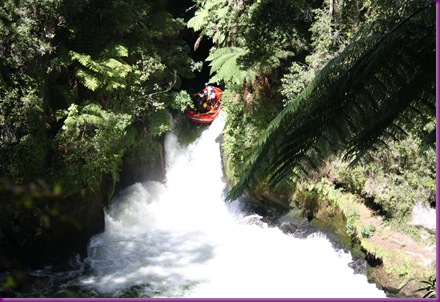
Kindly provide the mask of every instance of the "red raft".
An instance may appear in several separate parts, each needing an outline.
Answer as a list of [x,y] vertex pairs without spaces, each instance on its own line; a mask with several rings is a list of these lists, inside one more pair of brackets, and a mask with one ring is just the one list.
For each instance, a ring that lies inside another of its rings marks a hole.
[[221,101],[222,93],[223,92],[220,88],[206,85],[206,88],[201,91],[194,96],[194,103],[195,107],[194,109],[190,108],[185,111],[185,114],[190,121],[198,123],[207,124],[211,124],[214,120],[219,114],[223,106]]

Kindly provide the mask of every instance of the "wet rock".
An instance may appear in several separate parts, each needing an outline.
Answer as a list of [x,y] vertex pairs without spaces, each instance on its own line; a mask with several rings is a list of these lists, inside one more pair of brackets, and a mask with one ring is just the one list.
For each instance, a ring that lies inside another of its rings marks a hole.
[[285,233],[290,234],[297,238],[306,238],[310,235],[319,231],[319,229],[312,224],[310,222],[308,219],[297,216],[291,215],[287,214],[289,215],[285,215],[278,219],[277,223],[277,227]]
[[240,225],[241,224],[251,225],[257,225],[263,228],[265,228],[269,225],[262,220],[263,217],[257,214],[253,214],[253,215],[246,216],[239,220]]
[[2,212],[4,220],[1,226],[3,238],[0,242],[0,269],[9,270],[14,270],[24,267],[38,267],[48,264],[65,263],[74,252],[85,256],[88,242],[92,236],[104,230],[104,205],[113,194],[115,182],[112,177],[103,177],[101,185],[86,189],[84,194],[73,195],[65,199],[55,195],[48,195],[43,198],[32,200],[32,206],[27,208],[14,206],[14,198],[6,200],[2,205]]
[[365,260],[358,258],[353,258],[353,260],[347,265],[354,270],[354,274],[360,274],[365,275],[367,270],[367,264]]
[[416,291],[425,285],[418,280],[408,279],[399,277],[387,271],[386,267],[383,265],[373,268],[369,267],[367,275],[369,280],[381,285],[381,287],[393,297],[406,297],[404,298],[412,297],[419,298],[423,297],[423,293]]
[[285,215],[278,219],[278,228],[284,232],[286,234],[291,234],[293,235],[297,231],[299,226],[301,222],[297,217],[294,217],[289,215]]
[[149,154],[147,151],[143,153],[137,154],[131,154],[132,159],[128,162],[127,160],[121,168],[120,177],[116,187],[116,193],[125,188],[138,182],[143,182],[148,180],[161,181],[165,180],[165,153],[163,143],[163,141],[155,147],[159,150],[156,154]]
[[284,232],[282,233],[289,234],[294,234],[296,232],[297,228],[297,226],[293,224],[287,223],[282,223],[279,227],[280,230]]
[[367,251],[364,250],[365,254],[366,252],[365,259],[370,266],[373,267],[377,267],[383,264],[383,263],[382,259],[378,258],[372,254]]
[[436,209],[426,207],[419,202],[414,207],[412,213],[412,219],[411,224],[422,227],[433,233],[435,233],[436,229]]

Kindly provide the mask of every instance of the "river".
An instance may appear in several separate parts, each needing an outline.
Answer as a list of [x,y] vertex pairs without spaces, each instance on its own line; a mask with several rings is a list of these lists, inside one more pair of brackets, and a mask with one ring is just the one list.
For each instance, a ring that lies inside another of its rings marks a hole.
[[120,192],[110,203],[106,211],[106,226],[104,232],[92,238],[88,247],[88,257],[83,261],[78,260],[76,271],[56,275],[50,272],[50,267],[33,273],[35,277],[50,276],[58,284],[54,296],[78,295],[84,297],[146,297],[229,298],[386,298],[384,292],[368,282],[365,275],[355,273],[349,264],[353,259],[349,253],[334,248],[326,236],[318,232],[301,239],[284,233],[277,228],[268,226],[257,214],[244,214],[239,200],[229,204],[224,201],[227,188],[224,178],[218,138],[224,126],[224,116],[220,115],[192,144],[182,145],[175,133],[169,132],[165,139],[166,161],[166,179],[164,183],[153,181],[134,184]]

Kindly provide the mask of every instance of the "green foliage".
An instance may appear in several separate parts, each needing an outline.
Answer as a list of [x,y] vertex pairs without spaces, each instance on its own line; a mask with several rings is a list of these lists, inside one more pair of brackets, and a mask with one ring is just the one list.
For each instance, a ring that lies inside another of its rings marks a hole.
[[151,134],[153,137],[162,135],[163,134],[171,129],[172,123],[172,118],[168,111],[158,109],[160,110],[151,111],[150,114],[149,121],[150,125],[149,126],[149,130]]
[[[224,131],[224,140],[222,147],[227,158],[226,162],[228,176],[231,180],[235,181],[242,176],[238,168],[241,163],[246,160],[255,146],[255,142],[270,121],[274,116],[276,108],[273,103],[267,102],[266,98],[253,96],[252,101],[247,100],[246,97],[252,97],[247,93],[236,93],[231,89],[227,89],[223,94],[223,98],[224,109],[227,113],[226,118],[226,125]],[[246,99],[241,99],[243,94]]]
[[356,225],[359,220],[359,214],[356,212],[352,211],[347,213],[346,214],[346,220],[347,218],[346,225],[346,231],[348,235],[352,237],[356,235],[357,231],[356,230]]
[[21,182],[29,181],[43,172],[46,165],[46,151],[47,147],[46,134],[46,125],[44,121],[43,101],[35,95],[35,91],[31,88],[24,88],[21,92],[18,88],[9,90],[0,88],[3,95],[0,105],[0,175],[7,175]]
[[417,290],[417,292],[422,291],[427,291],[423,298],[436,298],[436,276],[432,276],[427,280],[422,280],[421,282],[425,284],[427,285]]
[[237,174],[237,164],[243,161],[250,152],[253,147],[252,143],[255,139],[256,129],[249,118],[249,114],[245,114],[244,102],[236,99],[232,90],[228,90],[223,93],[223,98],[224,109],[227,113],[226,118],[226,123],[224,131],[224,140],[222,147],[228,159],[229,160],[225,160],[226,166],[226,172],[229,179],[236,180],[241,176]]
[[291,1],[269,0],[262,1],[255,1],[249,10],[249,16],[245,26],[243,26],[244,36],[246,48],[250,50],[243,56],[242,63],[245,69],[250,68],[257,68],[261,71],[267,73],[273,69],[280,66],[282,61],[286,61],[290,57],[301,54],[307,47],[305,43],[307,34],[307,25],[310,21],[308,16],[310,8],[308,1]]
[[[338,29],[338,24],[335,23],[334,16],[330,14],[328,5],[325,3],[324,7],[313,10],[314,19],[315,21],[310,28],[310,31],[312,35],[311,40],[311,45],[313,48],[313,53],[306,58],[306,61],[315,72],[319,71],[324,65],[338,54],[347,43],[346,39]],[[344,33],[349,35],[350,31]],[[350,30],[354,32],[354,29]]]
[[181,91],[173,93],[172,95],[172,99],[171,108],[184,112],[188,107],[193,107],[194,105],[190,95],[186,92],[186,91],[182,90]]
[[411,211],[416,203],[421,203],[428,208],[430,202],[434,202],[436,193],[436,171],[435,167],[436,155],[434,150],[428,150],[419,154],[420,139],[411,134],[401,141],[388,141],[387,146],[370,153],[367,161],[348,170],[347,163],[336,160],[330,164],[331,176],[334,182],[339,184],[349,191],[370,199],[380,206],[387,219],[395,219],[400,222],[406,221],[411,218]]
[[46,148],[44,140],[43,141],[36,136],[28,134],[21,137],[17,144],[4,149],[2,153],[8,161],[4,163],[9,163],[7,170],[7,175],[9,175],[20,182],[27,181],[40,174],[44,171],[46,162]]
[[196,1],[197,9],[193,18],[188,21],[188,27],[201,32],[201,36],[209,36],[215,45],[206,61],[211,61],[211,74],[217,73],[210,81],[215,82],[223,81],[227,85],[240,85],[244,82],[251,83],[260,75],[275,72],[277,67],[289,57],[303,52],[305,48],[305,38],[308,34],[305,26],[309,20],[308,15],[311,8],[304,2],[268,0],[263,1],[233,2],[221,0],[214,1]]
[[235,38],[231,35],[237,31],[237,18],[240,12],[240,7],[225,0],[216,0],[208,1],[196,0],[194,1],[199,6],[194,15],[187,23],[187,27],[194,29],[195,32],[200,32],[201,37],[205,35],[212,38],[213,42],[217,45],[222,46],[230,45]]
[[[354,162],[364,156],[366,151],[379,144],[382,137],[395,137],[405,132],[396,123],[409,124],[402,122],[402,118],[415,113],[412,109],[417,104],[431,106],[435,103],[434,90],[435,76],[434,63],[435,59],[433,37],[435,33],[435,16],[433,7],[428,5],[421,8],[416,7],[414,13],[404,18],[397,25],[384,22],[390,26],[383,31],[371,35],[372,28],[368,28],[337,57],[328,64],[301,95],[281,112],[261,137],[257,147],[244,166],[247,174],[230,192],[229,197],[233,199],[246,189],[255,186],[261,181],[268,181],[272,185],[280,184],[289,177],[302,175],[322,165],[324,159],[331,155],[342,151],[346,151],[346,159],[355,156]],[[395,77],[388,77],[392,71],[399,74]]]
[[61,132],[58,133],[56,141],[58,153],[61,158],[61,165],[60,170],[52,171],[54,179],[63,179],[68,185],[65,194],[68,195],[81,191],[84,187],[98,185],[102,174],[109,174],[113,175],[114,179],[118,179],[118,171],[124,154],[128,146],[132,145],[134,141],[126,141],[133,136],[127,136],[126,128],[131,124],[131,117],[126,114],[116,114],[102,109],[99,105],[91,104],[80,107],[74,104],[69,107]]
[[[82,191],[83,186],[98,182],[101,173],[117,173],[124,151],[144,147],[135,139],[143,132],[135,130],[130,131],[131,135],[124,138],[124,131],[133,122],[133,126],[152,132],[149,137],[159,136],[170,127],[170,121],[166,110],[175,105],[171,89],[179,84],[180,77],[193,77],[190,67],[192,61],[188,55],[189,49],[179,37],[179,30],[184,27],[183,21],[172,16],[166,3],[162,1],[129,0],[93,1],[60,1],[8,0],[0,5],[0,56],[5,59],[0,62],[0,157],[1,161],[0,172],[19,182],[39,176],[44,177],[50,174],[52,180],[57,179],[63,180],[69,194]],[[104,158],[96,160],[100,154]]]
[[247,66],[244,65],[244,59],[251,49],[245,46],[247,42],[244,36],[246,28],[249,24],[249,19],[254,6],[257,5],[254,1],[246,2],[234,2],[221,0],[209,1],[194,1],[198,4],[193,18],[188,21],[188,27],[200,32],[200,37],[195,46],[196,50],[202,37],[206,36],[211,39],[215,45],[211,50],[209,57],[205,60],[210,62],[212,79],[211,77],[210,82],[221,82],[228,86],[242,85],[245,82],[250,83],[255,80],[258,72],[259,65]]
[[1,45],[0,52],[2,59],[1,66],[4,68],[1,73],[6,76],[11,66],[14,69],[18,68],[31,69],[36,68],[41,61],[42,57],[52,52],[54,48],[51,44],[53,36],[53,30],[57,17],[55,13],[57,6],[57,1],[51,0],[38,1],[30,0],[24,0],[18,1],[10,0],[2,1],[0,8],[0,37]]
[[144,55],[133,65],[133,72],[128,74],[127,82],[131,84],[127,95],[123,102],[112,104],[112,107],[119,111],[125,112],[129,112],[140,118],[147,115],[149,110],[152,108],[164,107],[163,100],[159,99],[161,86],[153,84],[164,71],[166,67],[160,60],[160,58],[156,56],[152,57]]
[[227,1],[223,0],[217,0],[215,1],[210,1],[203,5],[203,9],[199,10],[197,10],[194,16],[188,21],[187,25],[189,28],[193,28],[195,31],[199,31],[207,27],[207,25],[212,16],[215,16],[216,11],[220,8],[224,8],[227,3]]
[[127,48],[121,45],[117,45],[110,49],[106,49],[100,60],[93,60],[90,55],[80,54],[73,51],[70,51],[71,60],[79,62],[81,67],[76,70],[76,75],[85,87],[93,91],[99,88],[104,88],[109,90],[126,87],[124,81],[128,73],[132,71],[131,66],[117,59],[128,56],[128,52]]
[[210,82],[223,82],[234,85],[239,85],[246,81],[247,82],[251,82],[256,78],[256,73],[252,71],[252,69],[247,70],[242,68],[238,61],[238,59],[247,53],[247,50],[242,48],[236,47],[224,47],[216,50],[208,56],[206,60],[212,62],[210,63],[211,69],[211,74],[216,73],[210,80]]
[[310,52],[305,58],[304,62],[298,61],[293,61],[290,68],[281,80],[283,84],[282,93],[286,98],[285,103],[287,104],[294,100],[308,86],[319,71],[333,58],[338,55],[356,34],[364,17],[362,12],[368,11],[366,21],[370,24],[375,23],[375,19],[394,18],[394,15],[402,15],[403,10],[390,1],[369,1],[362,3],[355,1],[331,1],[332,7],[328,1],[324,1],[321,7],[312,10],[313,18],[313,22],[309,29],[311,35],[310,40]]
[[360,233],[362,237],[367,239],[370,238],[374,235],[375,230],[375,226],[370,224],[371,225],[367,225],[369,226],[363,225],[361,228]]
[[283,101],[285,105],[289,104],[291,100],[293,100],[300,95],[300,94],[307,86],[312,80],[314,75],[313,71],[309,68],[302,64],[295,62],[294,61],[289,68],[287,73],[283,77],[281,80],[282,84],[281,94],[287,98]]
[[362,3],[364,9],[369,10],[369,22],[373,22],[378,20],[391,17],[394,15],[400,15],[404,12],[408,5],[410,6],[416,4],[418,2],[423,3],[423,1],[405,0],[400,2],[400,7],[396,8],[398,4],[394,1],[390,0],[383,0],[385,1],[377,0],[367,0]]

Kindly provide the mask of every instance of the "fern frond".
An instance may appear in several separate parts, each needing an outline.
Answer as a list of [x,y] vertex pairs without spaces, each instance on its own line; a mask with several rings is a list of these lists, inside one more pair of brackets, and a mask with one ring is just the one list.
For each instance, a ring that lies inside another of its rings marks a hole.
[[114,46],[104,50],[104,51],[101,55],[102,57],[107,58],[111,57],[118,58],[128,57],[129,52],[127,47],[117,44],[119,45],[114,45]]
[[227,5],[228,1],[226,0],[209,0],[211,1],[206,1],[205,6],[204,4],[204,9],[207,10],[211,11],[216,10],[220,7],[226,5]]
[[238,61],[239,58],[246,54],[248,50],[238,47],[224,47],[216,50],[211,54],[210,54],[206,60],[212,62],[208,65],[212,67],[210,73],[212,74],[217,73],[209,80],[213,82],[218,82],[223,81],[227,83],[240,84],[246,80],[251,82],[255,77],[255,73],[251,70],[243,70],[241,66]]
[[84,86],[92,91],[94,91],[102,86],[102,82],[96,77],[86,70],[82,69],[78,69],[80,70],[77,70],[76,75],[81,82]]
[[192,18],[187,22],[187,27],[189,28],[193,28],[195,32],[199,31],[205,27],[206,21],[207,20],[208,20],[210,16],[210,12],[206,10],[198,10]]
[[111,78],[120,78],[122,79],[126,77],[128,73],[132,72],[132,68],[129,64],[123,63],[115,59],[112,58],[102,62],[102,65],[106,67],[105,71],[107,76]]
[[81,65],[85,67],[89,67],[92,64],[93,60],[92,60],[90,55],[82,54],[73,51],[69,51],[69,54],[72,61],[76,61],[80,63]]
[[104,51],[102,54],[103,59],[99,60],[93,60],[90,55],[77,53],[78,52],[70,51],[69,53],[71,60],[79,63],[80,65],[76,72],[77,77],[85,87],[93,91],[99,88],[105,87],[109,90],[125,87],[125,78],[132,71],[132,67],[128,64],[115,58],[116,57],[123,57],[128,56],[128,49],[121,45],[117,45]]
[[357,40],[353,41],[341,54],[327,64],[307,88],[274,119],[259,140],[255,149],[243,166],[244,176],[232,189],[228,195],[229,200],[235,199],[243,192],[261,182],[267,182],[274,187],[291,175],[305,174],[321,165],[324,159],[335,153],[344,151],[346,158],[354,158],[354,163],[369,150],[380,144],[383,137],[390,136],[396,138],[403,133],[396,125],[402,117],[406,115],[411,107],[423,100],[430,104],[435,104],[433,89],[435,81],[435,6],[426,6],[390,28],[390,22],[383,22],[382,32],[376,32],[370,28],[363,29]]
[[99,126],[104,124],[104,120],[100,117],[95,115],[86,114],[82,114],[78,117],[77,122],[78,126],[91,125],[95,126]]

